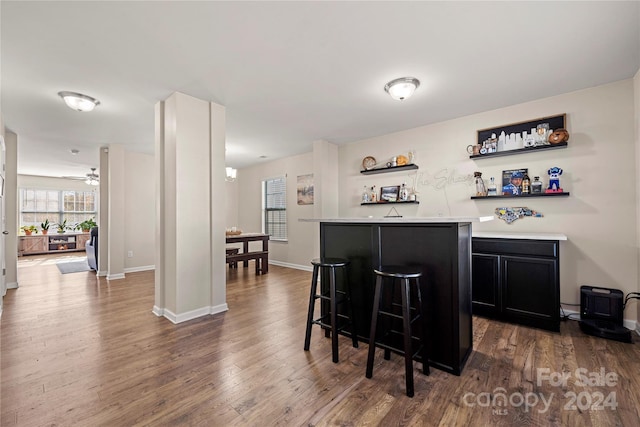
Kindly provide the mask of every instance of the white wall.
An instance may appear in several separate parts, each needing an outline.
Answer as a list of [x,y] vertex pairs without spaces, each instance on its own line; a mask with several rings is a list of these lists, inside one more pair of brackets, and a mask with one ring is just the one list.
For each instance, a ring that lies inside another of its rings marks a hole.
[[[155,189],[154,156],[147,154],[132,152],[125,152],[125,224],[124,228],[125,252],[125,272],[138,271],[142,269],[153,269],[155,260],[155,240],[154,236],[155,224]],[[133,253],[133,257],[128,257],[129,250]]]
[[[485,231],[554,232],[567,234],[569,241],[561,244],[561,302],[579,303],[579,286],[592,285],[621,289],[625,294],[638,289],[638,259],[636,238],[635,163],[633,80],[625,81],[539,100],[353,143],[340,148],[340,216],[383,216],[389,210],[387,206],[359,207],[359,198],[363,185],[398,185],[417,177],[420,204],[397,207],[398,211],[404,216],[471,215],[490,215],[499,206],[526,206],[544,214],[544,218],[523,218],[509,225],[500,220],[479,224],[473,229]],[[476,160],[469,159],[466,146],[475,142],[477,130],[562,113],[567,113],[567,127],[571,135],[567,149]],[[481,171],[487,180],[492,176],[498,177],[504,169],[529,168],[529,176],[540,175],[547,182],[547,169],[553,166],[561,167],[564,171],[560,182],[565,191],[571,192],[570,197],[540,198],[521,200],[469,200],[475,192],[472,176],[474,171]],[[412,150],[417,152],[416,162],[420,167],[417,174],[396,173],[364,176],[359,173],[361,160],[368,155],[383,159]],[[627,318],[635,318],[635,312],[626,311]]]
[[261,182],[266,179],[287,175],[287,192],[288,242],[271,241],[269,247],[269,260],[275,264],[290,265],[300,268],[310,268],[310,260],[317,255],[318,249],[314,243],[319,232],[318,224],[299,223],[298,218],[313,218],[314,205],[297,205],[297,176],[313,173],[313,153],[309,153],[273,161],[239,170],[237,179],[238,189],[237,193],[238,215],[237,227],[246,232],[262,232],[261,211]]

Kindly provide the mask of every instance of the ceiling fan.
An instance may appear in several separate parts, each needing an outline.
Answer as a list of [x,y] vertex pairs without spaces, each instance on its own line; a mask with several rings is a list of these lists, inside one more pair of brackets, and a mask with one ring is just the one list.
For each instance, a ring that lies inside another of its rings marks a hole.
[[99,185],[99,175],[95,173],[96,169],[97,168],[91,168],[91,173],[87,173],[85,177],[78,177],[66,176],[62,178],[77,180],[81,180],[85,181],[86,184],[95,186]]

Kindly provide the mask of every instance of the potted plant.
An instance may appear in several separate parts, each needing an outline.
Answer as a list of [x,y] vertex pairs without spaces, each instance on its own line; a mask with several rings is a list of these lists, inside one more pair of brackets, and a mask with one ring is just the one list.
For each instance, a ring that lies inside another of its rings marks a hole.
[[97,223],[93,220],[95,219],[91,218],[80,223],[76,226],[76,229],[79,229],[83,231],[81,232],[89,232],[93,227],[97,226]]
[[22,226],[21,229],[27,236],[32,235],[32,233],[37,233],[38,231],[35,225],[29,225],[27,226]]
[[50,226],[50,223],[48,219],[45,219],[45,221],[41,223],[42,234],[45,235],[47,234]]
[[67,224],[67,219],[64,219],[62,222],[55,224],[57,228],[57,232],[60,234],[62,234],[66,231],[65,230],[69,229],[69,226]]

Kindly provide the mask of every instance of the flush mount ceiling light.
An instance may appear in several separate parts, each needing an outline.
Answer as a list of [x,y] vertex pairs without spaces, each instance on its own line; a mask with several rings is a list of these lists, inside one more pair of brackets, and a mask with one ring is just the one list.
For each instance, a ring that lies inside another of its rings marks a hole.
[[57,94],[62,97],[68,107],[77,111],[85,112],[86,111],[92,111],[100,102],[96,99],[86,95],[74,92],[62,91]]
[[96,168],[91,168],[92,172],[86,175],[87,176],[85,182],[86,184],[95,186],[99,185],[99,177],[95,172]]
[[235,181],[235,180],[237,176],[237,170],[231,167],[226,167],[226,181],[231,182]]
[[420,84],[419,80],[413,77],[403,77],[391,81],[384,86],[384,90],[395,100],[403,100],[411,96]]

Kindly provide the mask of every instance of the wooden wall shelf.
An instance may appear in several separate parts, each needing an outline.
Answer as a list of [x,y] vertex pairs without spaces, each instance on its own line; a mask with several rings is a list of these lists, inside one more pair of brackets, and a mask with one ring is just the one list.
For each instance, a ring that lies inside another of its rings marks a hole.
[[409,165],[395,166],[381,168],[365,170],[361,170],[360,173],[366,175],[385,173],[402,171],[405,170],[413,170],[418,169],[418,166],[414,164],[407,164]]
[[531,147],[523,148],[519,149],[503,151],[499,151],[494,153],[474,155],[469,156],[470,159],[475,159],[506,156],[547,150],[568,148],[568,142],[563,142],[561,143]]
[[571,192],[558,192],[554,193],[550,193],[530,194],[524,194],[515,196],[513,195],[486,196],[472,196],[471,199],[513,199],[513,200],[525,198],[536,197],[550,197],[569,196]]
[[371,202],[361,203],[362,206],[367,205],[382,205],[401,204],[419,204],[419,201],[415,200],[417,201],[400,201],[390,202],[386,201],[376,202]]

